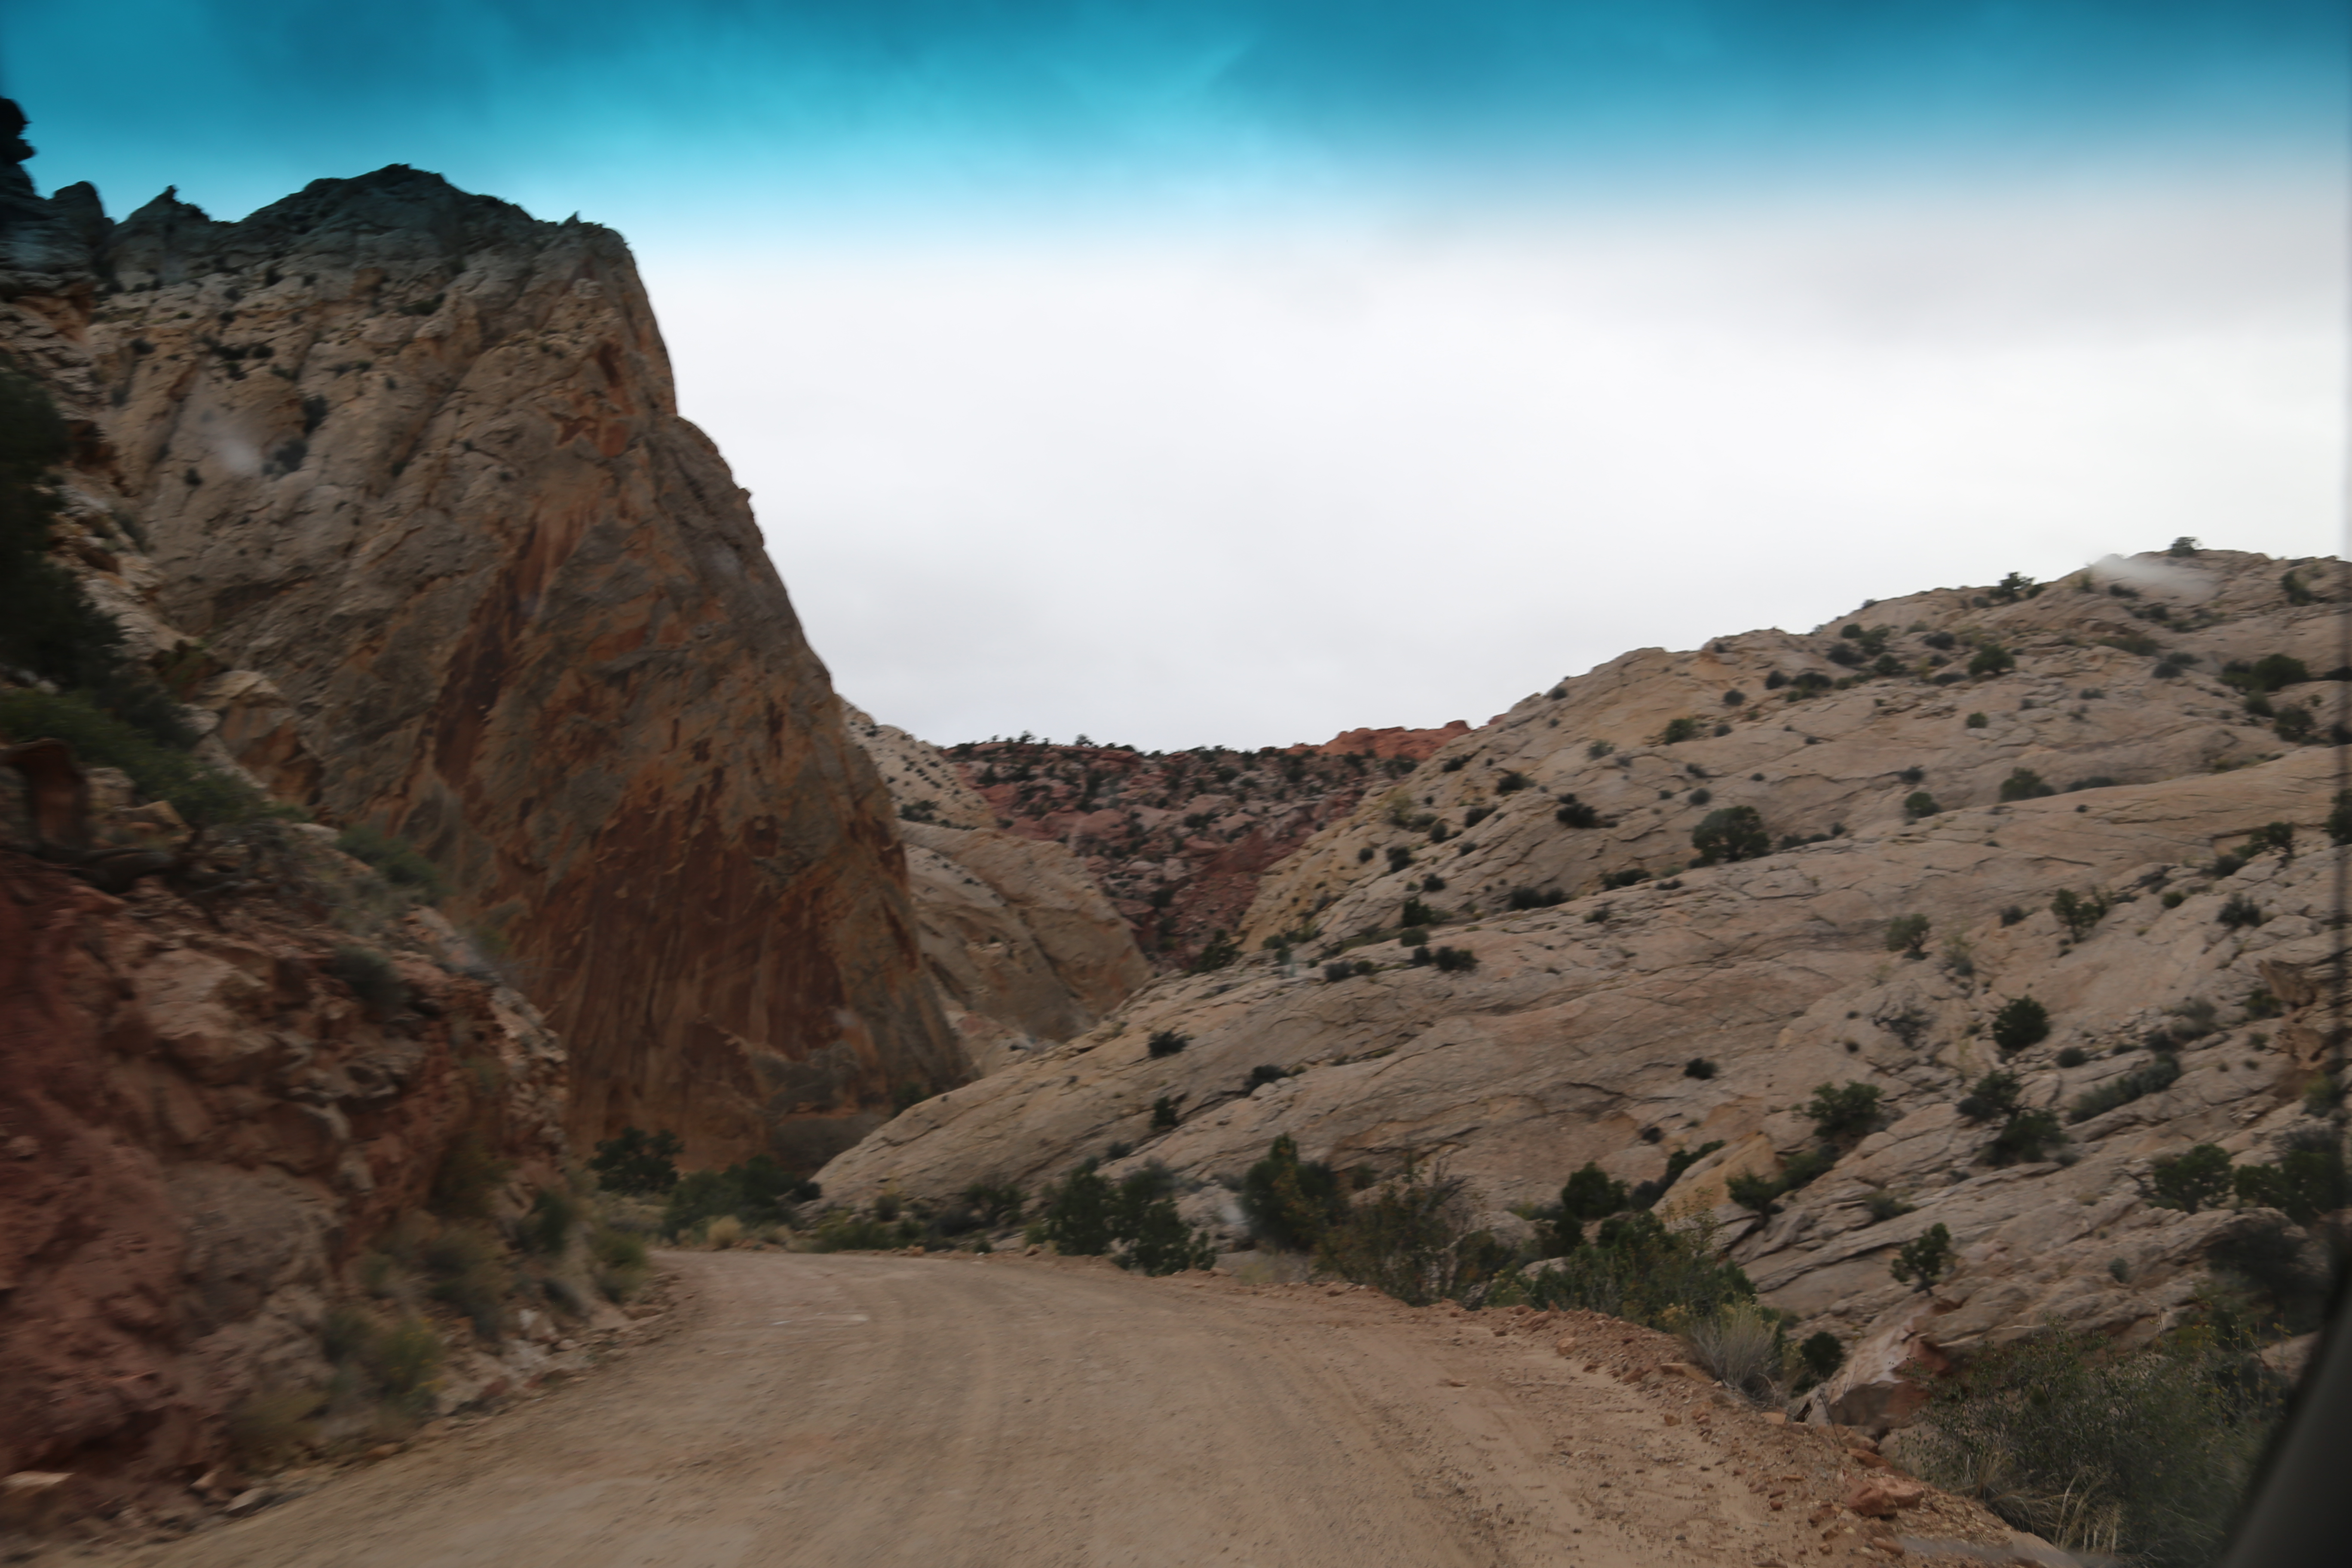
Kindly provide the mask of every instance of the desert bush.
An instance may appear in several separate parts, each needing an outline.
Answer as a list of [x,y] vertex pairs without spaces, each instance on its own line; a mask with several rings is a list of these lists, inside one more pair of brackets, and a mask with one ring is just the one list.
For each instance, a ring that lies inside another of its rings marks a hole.
[[1915,1211],[1916,1206],[1909,1204],[1895,1193],[1882,1189],[1870,1193],[1864,1201],[1865,1209],[1874,1223],[1882,1223]]
[[1191,1037],[1171,1028],[1153,1032],[1148,1038],[1147,1052],[1149,1057],[1155,1059],[1163,1058],[1181,1053],[1191,1044]]
[[1428,926],[1436,923],[1436,915],[1433,910],[1418,898],[1408,898],[1402,905],[1399,921],[1401,927]]
[[313,1388],[287,1388],[255,1392],[229,1411],[225,1426],[230,1452],[242,1467],[257,1470],[273,1469],[317,1443],[318,1428],[311,1419],[325,1403],[325,1394]]
[[2053,1331],[1981,1354],[1934,1391],[1920,1424],[1906,1440],[1905,1456],[1924,1479],[1979,1500],[2010,1523],[2074,1551],[2115,1554],[2154,1568],[2184,1568],[2214,1561],[2279,1399],[2274,1380],[2243,1374],[2243,1357],[2193,1332],[2142,1352],[2115,1354],[2100,1337]]
[[2021,1110],[2011,1112],[1983,1152],[1983,1158],[1996,1166],[2035,1163],[2051,1156],[2065,1140],[2056,1114],[2047,1110]]
[[1412,863],[1412,850],[1407,846],[1391,846],[1386,852],[1389,869],[1391,873],[1402,870]]
[[1578,1308],[1607,1313],[1654,1327],[1711,1316],[1731,1302],[1754,1300],[1754,1288],[1742,1270],[1717,1256],[1715,1226],[1704,1218],[1671,1228],[1651,1212],[1636,1211],[1604,1219],[1590,1242],[1529,1277],[1526,1291],[1529,1303],[1542,1309]]
[[607,1191],[629,1194],[660,1194],[674,1186],[679,1178],[674,1159],[684,1150],[680,1136],[667,1130],[650,1134],[633,1125],[614,1138],[599,1142],[589,1166]]
[[1563,802],[1555,812],[1555,820],[1563,826],[1573,828],[1587,829],[1598,826],[1601,821],[1597,809],[1570,796],[1563,797]]
[[[852,1209],[835,1208],[822,1215],[807,1239],[811,1250],[821,1252],[864,1250],[888,1250],[919,1245],[924,1238],[924,1226],[911,1215],[862,1215]],[[1064,1245],[1059,1250],[1073,1251],[1072,1247]]]
[[1473,1205],[1463,1179],[1412,1170],[1381,1184],[1370,1197],[1349,1206],[1322,1233],[1314,1253],[1318,1270],[1374,1288],[1409,1305],[1424,1305],[1444,1298],[1477,1301],[1512,1261],[1512,1254],[1486,1231],[1472,1228]]
[[1982,711],[1972,711],[1964,719],[1965,727],[1970,729],[1985,729],[1989,723],[1988,716]]
[[1507,897],[1507,907],[1512,910],[1524,910],[1554,906],[1565,900],[1565,892],[1557,887],[1541,889],[1527,886],[1518,886],[1512,889]]
[[704,1239],[715,1248],[725,1249],[732,1247],[741,1241],[746,1232],[740,1219],[730,1213],[711,1219],[704,1230]]
[[1844,1346],[1835,1334],[1827,1331],[1821,1331],[1807,1338],[1798,1348],[1798,1355],[1808,1381],[1814,1384],[1824,1382],[1843,1366],[1847,1356]]
[[2050,1026],[2046,1008],[2031,995],[2016,998],[2006,1004],[1994,1015],[1990,1032],[1994,1044],[2004,1052],[2014,1052],[2037,1043],[2047,1037]]
[[1598,1220],[1623,1210],[1628,1205],[1628,1188],[1623,1182],[1612,1180],[1595,1163],[1589,1162],[1568,1178],[1560,1192],[1559,1209],[1567,1217],[1579,1220]]
[[1685,1077],[1702,1080],[1710,1079],[1716,1076],[1718,1069],[1716,1063],[1703,1057],[1692,1058],[1685,1063],[1683,1071]]
[[1475,953],[1469,950],[1440,945],[1433,951],[1431,956],[1435,967],[1444,973],[1465,973],[1475,969],[1478,962]]
[[447,1226],[420,1249],[420,1261],[431,1280],[427,1294],[467,1316],[483,1339],[499,1339],[511,1280],[496,1239],[486,1226],[473,1223]]
[[2218,923],[2233,930],[2257,927],[2263,923],[2265,917],[2258,905],[2245,894],[2232,894],[2222,905],[2216,917]]
[[1906,798],[1903,807],[1906,822],[1915,822],[1940,814],[1944,809],[1935,796],[1927,791],[1915,791]]
[[1239,942],[1228,932],[1221,929],[1213,932],[1211,939],[1201,950],[1188,972],[1194,973],[1209,973],[1227,967],[1241,956]]
[[2179,1077],[2180,1069],[2177,1058],[2160,1054],[2147,1067],[2121,1076],[2077,1097],[2068,1111],[2068,1121],[2078,1123],[2167,1088]]
[[1886,950],[1914,958],[1924,957],[1926,942],[1930,931],[1930,919],[1924,914],[1909,913],[1895,917],[1888,922],[1885,938]]
[[407,841],[390,836],[371,825],[360,824],[346,829],[336,839],[337,848],[371,866],[395,885],[413,889],[429,900],[445,897],[448,888],[437,867]]
[[1817,1136],[1829,1140],[1857,1138],[1876,1127],[1881,1116],[1879,1102],[1882,1093],[1880,1087],[1851,1080],[1841,1086],[1822,1083],[1813,1092],[1804,1112],[1813,1121]]
[[1973,677],[1993,676],[2010,671],[2015,668],[2015,658],[2008,650],[1997,644],[1986,643],[1977,647],[1967,667],[1968,674]]
[[1244,1174],[1239,1196],[1242,1207],[1255,1237],[1264,1243],[1292,1251],[1311,1251],[1330,1226],[1343,1216],[1348,1207],[1339,1175],[1326,1163],[1300,1161],[1295,1141],[1286,1134],[1276,1138],[1265,1157],[1254,1163]]
[[1707,1155],[1724,1147],[1723,1140],[1714,1140],[1693,1149],[1677,1149],[1669,1155],[1665,1169],[1659,1178],[1640,1182],[1633,1186],[1627,1199],[1630,1207],[1646,1210],[1654,1207],[1690,1167]]
[[2179,1155],[2154,1160],[2145,1188],[2151,1205],[2190,1213],[2217,1204],[2231,1193],[2232,1163],[2228,1153],[2215,1144],[2200,1144]]
[[1955,1247],[1948,1227],[1939,1222],[1900,1248],[1889,1268],[1897,1282],[1911,1284],[1922,1290],[1930,1289],[1952,1270]]
[[1794,1191],[1812,1182],[1833,1167],[1837,1162],[1838,1152],[1834,1148],[1822,1146],[1795,1152],[1782,1159],[1781,1192]]
[[2034,770],[2019,767],[2000,786],[2000,799],[2004,803],[2020,801],[2053,795],[2056,792]]
[[2110,906],[2105,899],[2095,891],[2078,894],[2070,889],[2062,889],[2053,895],[2050,910],[2074,940],[2079,942],[2108,911]]
[[1634,867],[1606,874],[1601,878],[1601,885],[1604,890],[1615,890],[1633,886],[1649,879],[1650,875],[1643,868]]
[[578,1219],[578,1205],[569,1193],[551,1186],[535,1194],[530,1211],[519,1227],[518,1241],[525,1252],[561,1258],[568,1248],[572,1229]]
[[1713,1312],[1692,1320],[1680,1336],[1695,1363],[1715,1376],[1725,1387],[1760,1402],[1769,1400],[1776,1392],[1773,1378],[1782,1358],[1783,1333],[1778,1315],[1745,1299],[1727,1302]]
[[2006,1117],[2017,1110],[2021,1085],[2017,1075],[2003,1071],[1994,1071],[1982,1076],[1957,1106],[1962,1117],[1973,1121],[1983,1121]]
[[1661,732],[1659,739],[1660,744],[1675,744],[1697,737],[1700,731],[1702,721],[1693,716],[1679,716],[1669,721]]
[[445,1148],[427,1193],[427,1207],[435,1214],[447,1217],[477,1220],[489,1217],[493,1197],[513,1170],[510,1163],[493,1157],[479,1133],[469,1128],[459,1131]]
[[1727,1195],[1731,1202],[1767,1217],[1776,1211],[1776,1200],[1784,1190],[1781,1183],[1775,1178],[1759,1173],[1743,1172],[1731,1175],[1727,1182]]
[[[1171,1130],[1179,1125],[1180,1116],[1173,1096],[1160,1096],[1153,1102],[1150,1127],[1156,1131]],[[1343,963],[1327,966],[1327,978],[1332,978],[1328,970],[1336,968],[1342,972],[1339,978],[1344,978],[1349,971],[1349,965]]]
[[1692,832],[1692,845],[1698,853],[1700,865],[1731,862],[1759,857],[1770,852],[1772,841],[1762,819],[1754,807],[1742,805],[1719,808],[1710,812]]
[[1505,772],[1496,783],[1496,790],[1498,795],[1507,795],[1531,787],[1532,781],[1524,773],[1516,770]]
[[2087,1054],[2080,1047],[2069,1047],[2058,1051],[2054,1061],[2060,1068],[2070,1068],[2081,1067],[2089,1059]]
[[2332,1131],[2322,1131],[2294,1140],[2274,1165],[2242,1165],[2233,1172],[2232,1187],[2241,1203],[2279,1209],[2298,1224],[2309,1224],[2323,1214],[2330,1213],[2352,1202],[2352,1181],[2348,1181],[2343,1145]]

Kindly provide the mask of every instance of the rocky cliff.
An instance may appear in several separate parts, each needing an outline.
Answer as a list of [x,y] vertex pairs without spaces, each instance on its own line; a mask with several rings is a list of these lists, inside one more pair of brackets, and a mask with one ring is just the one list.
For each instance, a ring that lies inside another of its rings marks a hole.
[[[1721,1144],[1665,1194],[1667,1212],[1711,1209],[1767,1299],[1862,1346],[1850,1415],[1889,1396],[1891,1367],[2053,1321],[2140,1337],[2172,1321],[2205,1280],[2210,1247],[2263,1212],[2156,1206],[2146,1185],[2156,1160],[2211,1142],[2243,1163],[2275,1164],[2296,1147],[2340,1148],[2339,1054],[2327,1013],[2329,818],[2340,753],[2322,744],[2341,700],[2332,566],[2209,551],[2105,563],[2044,589],[1944,590],[1877,605],[1809,636],[1750,632],[1687,653],[1641,650],[1529,699],[1364,800],[1266,875],[1232,968],[1160,982],[1067,1046],[911,1109],[822,1173],[829,1194],[948,1194],[976,1179],[1034,1183],[1122,1145],[1108,1172],[1159,1160],[1186,1179],[1194,1222],[1235,1227],[1230,1184],[1283,1132],[1307,1156],[1385,1169],[1436,1158],[1476,1185],[1502,1230],[1588,1160],[1625,1182],[1666,1179],[1670,1154]],[[1820,1142],[1805,1106],[1821,1084],[1874,1088],[1881,1113],[1768,1218],[1723,1200],[1732,1173],[1780,1173]],[[1894,1252],[1940,1223],[1958,1245],[1959,1268],[1931,1292],[1890,1278]],[[2062,1136],[2002,1142],[2014,1113],[1960,1106],[1993,1071],[2015,1075],[2015,1112],[2050,1111]],[[1995,1042],[1995,1018],[2029,996],[2047,1009],[2048,1034],[2010,1048]],[[1258,941],[1306,926],[1318,934],[1286,966]],[[1177,1128],[1155,1130],[1151,1108],[1164,1097],[1181,1109]],[[1174,1055],[1145,1049],[1164,1030],[1189,1037]]]
[[977,1072],[992,1072],[1044,1044],[1059,1042],[1084,1032],[1152,977],[1125,923],[1085,866],[1065,845],[1001,831],[990,803],[965,785],[955,765],[935,746],[852,710],[848,732],[872,759],[899,812],[922,953],[955,1034]]
[[927,984],[887,795],[856,747],[723,461],[677,412],[654,315],[620,238],[578,220],[553,225],[404,166],[330,181],[229,224],[166,195],[111,224],[87,185],[39,201],[13,163],[0,340],[58,395],[80,438],[79,480],[103,501],[87,536],[113,587],[199,640],[208,668],[247,670],[216,740],[266,784],[339,824],[369,824],[415,842],[453,883],[450,912],[509,961],[571,1045],[572,1134],[593,1139],[631,1122],[679,1130],[698,1163],[762,1150],[807,1164],[855,1140],[893,1094],[940,1089],[967,1069]]

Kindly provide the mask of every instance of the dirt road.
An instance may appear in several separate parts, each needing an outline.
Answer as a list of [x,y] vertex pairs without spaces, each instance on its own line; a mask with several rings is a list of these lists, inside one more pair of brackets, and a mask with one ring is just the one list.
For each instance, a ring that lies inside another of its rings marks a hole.
[[1180,1565],[1254,1568],[1390,1565],[1819,1563],[1865,1558],[1881,1524],[1814,1515],[1863,1472],[1831,1437],[1770,1426],[1721,1393],[1675,1375],[1624,1382],[1664,1341],[1601,1318],[1552,1321],[1407,1309],[1369,1292],[1242,1286],[1200,1274],[1144,1280],[1093,1263],[729,1252],[667,1257],[681,1277],[677,1331],[579,1381],[233,1523],[109,1560],[157,1568],[780,1568]]

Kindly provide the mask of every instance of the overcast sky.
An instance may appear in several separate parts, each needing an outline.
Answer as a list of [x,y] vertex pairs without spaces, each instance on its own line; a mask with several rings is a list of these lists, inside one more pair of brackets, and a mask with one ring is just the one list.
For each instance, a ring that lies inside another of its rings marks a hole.
[[105,91],[91,90],[85,7],[21,0],[0,24],[0,87],[26,107],[42,188],[90,178],[118,216],[163,187],[231,218],[320,177],[407,162],[558,219],[575,210],[632,240],[670,342],[685,412],[713,433],[746,487],[811,638],[849,699],[936,742],[1029,731],[1164,747],[1316,741],[1353,726],[1474,721],[1622,651],[1768,625],[1808,628],[1874,596],[2071,567],[2191,533],[2214,545],[2298,555],[2336,550],[2345,492],[2346,41],[2336,5],[1656,0],[1609,4],[1127,3],[609,5],[478,0],[375,8],[126,1],[110,25]]

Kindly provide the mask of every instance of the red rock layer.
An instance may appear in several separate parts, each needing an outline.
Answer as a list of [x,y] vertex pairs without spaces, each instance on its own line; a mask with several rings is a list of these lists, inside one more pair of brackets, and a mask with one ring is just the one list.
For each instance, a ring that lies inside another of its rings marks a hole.
[[164,196],[117,226],[75,207],[100,290],[61,272],[25,282],[14,307],[35,361],[68,405],[110,440],[112,470],[168,579],[156,607],[230,664],[267,674],[296,717],[309,772],[254,745],[242,759],[335,823],[369,822],[415,841],[451,879],[450,914],[505,953],[571,1047],[573,1138],[598,1139],[631,1123],[679,1131],[697,1163],[766,1150],[810,1166],[858,1134],[896,1095],[946,1088],[966,1067],[923,977],[892,813],[762,549],[747,500],[708,438],[679,416],[654,313],[619,237],[576,220],[555,226],[398,165],[355,180],[325,180],[235,225]]
[[1417,762],[1426,759],[1451,741],[1471,732],[1466,721],[1455,720],[1437,729],[1418,730],[1397,727],[1350,730],[1320,745],[1297,745],[1287,749],[1291,752],[1333,756],[1359,753],[1381,759],[1403,758]]
[[[316,1332],[338,1271],[402,1213],[419,1206],[452,1139],[469,1129],[528,1185],[560,1179],[562,1050],[482,982],[455,976],[415,955],[394,959],[420,1009],[379,1023],[324,969],[341,931],[301,922],[258,900],[233,901],[217,927],[152,888],[124,900],[105,896],[15,850],[0,847],[0,1474],[29,1468],[73,1472],[79,1506],[102,1506],[168,1476],[184,1481],[218,1458],[225,1414],[254,1392],[325,1379]],[[466,1071],[460,1051],[488,1065]]]
[[1024,837],[1063,843],[1077,854],[1133,931],[1139,948],[1162,972],[1192,965],[1219,932],[1238,932],[1262,874],[1327,824],[1350,812],[1365,789],[1383,784],[1399,767],[1361,754],[1229,751],[1212,747],[1153,756],[1118,747],[1068,746],[1016,741],[967,743],[947,749],[963,778],[987,801],[1005,830]]

